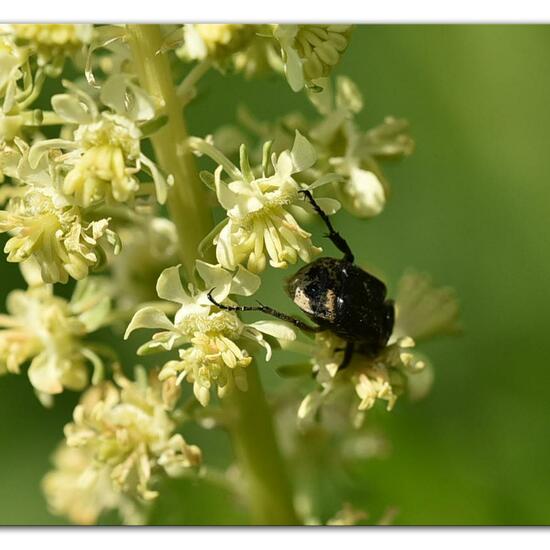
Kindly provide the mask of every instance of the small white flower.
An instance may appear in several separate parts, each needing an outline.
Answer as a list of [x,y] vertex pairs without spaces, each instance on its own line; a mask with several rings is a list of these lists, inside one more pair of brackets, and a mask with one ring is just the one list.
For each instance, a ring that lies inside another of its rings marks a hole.
[[[0,100],[2,100],[0,104],[0,113],[9,113],[16,102],[16,97],[20,92],[18,85],[24,74],[24,65],[28,56],[24,51],[17,47],[12,37],[8,35],[0,35]],[[0,133],[0,138],[4,136]]]
[[38,56],[39,64],[43,64],[49,61],[56,56],[68,56],[74,53],[84,45],[89,43],[92,38],[93,26],[88,24],[13,24],[7,26],[15,39],[29,46]]
[[411,399],[419,399],[425,396],[433,381],[433,372],[427,360],[415,350],[415,339],[456,332],[458,325],[458,305],[453,291],[448,288],[434,288],[429,277],[410,272],[401,278],[396,303],[396,320],[391,338],[385,348],[372,358],[356,353],[350,365],[345,370],[338,370],[343,358],[344,341],[330,332],[316,334],[314,343],[291,344],[289,348],[310,355],[314,373],[319,386],[307,395],[300,405],[298,412],[299,424],[303,427],[312,423],[321,407],[335,401],[350,402],[352,390],[359,399],[356,405],[355,424],[361,424],[363,417],[361,413],[370,409],[380,400],[385,401],[387,410],[391,410],[402,393],[407,392]]
[[118,251],[118,239],[115,233],[109,229],[109,219],[103,219],[92,221],[85,221],[79,208],[68,204],[63,197],[50,188],[31,187],[20,197],[16,196],[9,201],[7,210],[0,212],[0,233],[9,232],[13,235],[4,247],[9,262],[23,262],[33,257],[41,267],[43,281],[47,283],[61,282],[66,283],[70,277],[79,280],[85,278],[90,270],[101,265],[105,255],[103,250],[108,244]]
[[[176,425],[164,405],[161,385],[154,370],[147,381],[143,371],[136,382],[132,382],[119,374],[115,376],[115,383],[106,382],[88,389],[73,412],[73,421],[65,426],[66,443],[55,456],[56,469],[47,475],[43,484],[48,501],[54,512],[67,515],[74,521],[81,523],[93,523],[104,509],[119,507],[124,517],[135,511],[137,504],[154,500],[159,494],[154,488],[158,473],[164,473],[170,476],[178,476],[201,462],[201,450],[194,445],[187,444],[181,435],[175,432]],[[130,522],[135,523],[137,519],[133,513]]]
[[388,117],[383,124],[366,132],[361,132],[354,120],[355,115],[363,109],[363,99],[357,86],[347,77],[337,77],[334,95],[328,83],[324,88],[322,93],[310,94],[310,98],[324,118],[311,129],[309,135],[320,151],[320,155],[333,171],[342,176],[341,181],[333,185],[336,196],[347,210],[358,217],[365,218],[373,217],[382,212],[386,202],[388,185],[381,172],[377,160],[387,158],[398,158],[412,153],[414,145],[410,137],[406,133],[408,126],[406,122]]
[[328,76],[343,54],[348,44],[351,31],[351,25],[276,25],[273,32],[274,37],[280,43],[286,76],[290,86],[296,92],[301,90],[304,86],[315,87],[320,79]]
[[28,375],[31,383],[37,392],[50,395],[62,392],[64,388],[75,390],[81,390],[87,385],[89,377],[87,363],[91,362],[100,371],[102,367],[102,362],[99,356],[82,341],[83,337],[97,329],[104,322],[109,311],[109,299],[100,283],[90,280],[80,284],[75,291],[70,302],[53,295],[52,287],[42,285],[30,288],[25,291],[17,290],[10,292],[7,301],[8,314],[0,315],[0,372],[19,373],[22,364],[30,361]]
[[[172,322],[163,311],[153,306],[143,308],[135,314],[126,331],[125,337],[138,328],[162,328],[163,332],[157,332],[150,341],[139,348],[138,353],[171,350],[179,348],[179,359],[165,363],[160,375],[162,380],[176,379],[177,383],[186,380],[191,383],[197,400],[204,406],[208,404],[212,387],[217,385],[218,395],[222,397],[235,386],[243,392],[247,389],[245,368],[252,362],[252,357],[243,346],[257,344],[266,349],[266,360],[271,358],[271,347],[264,338],[264,334],[288,340],[295,339],[295,332],[284,323],[276,321],[260,321],[245,325],[234,312],[220,310],[210,302],[207,290],[199,291],[190,284],[187,293],[183,288],[179,273],[179,267],[172,267],[163,271],[157,283],[158,297],[180,305]],[[207,289],[213,289],[212,297],[220,303],[227,299],[229,294],[249,296],[258,290],[260,278],[241,267],[233,274],[220,267],[197,261],[197,269]]]
[[86,449],[75,447],[68,447],[64,442],[55,452],[52,459],[54,469],[47,473],[42,480],[42,488],[51,513],[56,515],[65,516],[73,523],[83,525],[92,525],[96,523],[103,512],[113,509],[118,510],[125,524],[130,525],[143,524],[145,519],[139,506],[126,495],[116,490],[112,485],[109,473],[110,469],[108,465],[100,466],[95,463],[94,456]]
[[[201,140],[193,140],[194,146],[221,163],[214,175],[213,182],[218,200],[227,213],[228,222],[214,239],[217,260],[225,268],[233,270],[240,264],[246,264],[248,269],[256,273],[264,270],[268,259],[271,267],[284,268],[300,259],[307,263],[322,250],[311,243],[311,234],[301,228],[293,213],[300,216],[305,213],[299,192],[301,188],[294,176],[310,168],[316,162],[316,154],[313,146],[297,131],[293,148],[271,158],[271,167],[267,163],[269,147],[264,147],[264,160],[261,176],[257,176],[251,168],[245,146],[241,147],[240,170],[219,152]],[[333,213],[340,205],[335,201],[320,199],[319,204],[328,213]],[[330,176],[326,176],[310,186],[312,188],[332,180]],[[229,182],[224,181],[221,176],[223,169],[229,177]]]
[[151,119],[155,116],[154,106],[150,98],[124,75],[114,75],[109,78],[102,87],[100,99],[110,109],[100,112],[92,99],[72,84],[65,82],[70,93],[54,95],[52,99],[53,110],[67,123],[77,125],[72,140],[57,139],[40,141],[33,145],[29,153],[29,162],[32,169],[38,164],[45,153],[53,149],[65,150],[66,154],[54,156],[53,163],[56,170],[62,177],[61,191],[77,205],[87,207],[101,203],[126,203],[134,198],[141,186],[137,174],[144,169],[153,177],[157,199],[161,204],[166,201],[168,187],[172,182],[171,178],[165,179],[153,162],[141,152],[142,133],[139,124]]
[[185,24],[183,30],[183,46],[177,50],[178,55],[190,59],[199,60],[203,60],[207,58],[217,61],[223,61],[229,56],[246,46],[254,36],[257,26],[248,24]]

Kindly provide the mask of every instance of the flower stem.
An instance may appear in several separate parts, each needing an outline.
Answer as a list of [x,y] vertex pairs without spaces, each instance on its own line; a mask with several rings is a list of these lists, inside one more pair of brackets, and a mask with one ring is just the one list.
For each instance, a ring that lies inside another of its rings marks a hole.
[[[151,137],[157,160],[163,170],[174,176],[175,184],[169,193],[168,202],[169,213],[177,227],[181,252],[181,258],[188,280],[193,280],[194,266],[199,244],[213,227],[212,214],[208,205],[206,193],[199,179],[194,159],[187,144],[188,138],[181,101],[177,95],[166,54],[162,52],[163,40],[159,25],[128,25],[128,39],[133,55],[134,62],[141,84],[158,103],[168,118],[168,123]],[[245,478],[251,512],[255,523],[273,525],[298,523],[293,504],[292,492],[283,460],[276,441],[271,412],[264,394],[256,367],[252,364],[248,369],[248,392],[235,391],[224,399],[224,404],[232,409],[227,414],[232,418],[228,424],[241,470]]]
[[201,240],[210,230],[213,224],[212,215],[207,203],[207,196],[203,185],[199,178],[194,160],[186,142],[188,136],[181,101],[177,96],[167,56],[160,52],[163,41],[159,25],[128,25],[128,38],[141,84],[153,98],[168,118],[168,122],[159,131],[152,135],[151,139],[159,165],[168,173],[173,175],[176,184],[169,190],[168,205],[170,216],[176,225],[179,237],[181,261],[188,281],[193,281],[196,255]]
[[294,509],[292,490],[287,475],[284,462],[277,444],[272,419],[272,412],[266,400],[257,369],[254,363],[247,368],[248,391],[244,392],[236,392],[224,398],[235,405],[236,415],[230,418],[229,425],[239,465],[247,483],[247,491],[254,523],[261,525],[298,525],[300,522]]

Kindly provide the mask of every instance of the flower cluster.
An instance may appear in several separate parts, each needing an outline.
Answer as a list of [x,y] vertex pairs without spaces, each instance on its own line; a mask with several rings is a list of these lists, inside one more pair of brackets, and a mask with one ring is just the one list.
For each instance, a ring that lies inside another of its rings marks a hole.
[[[262,140],[272,139],[274,151],[282,151],[291,144],[294,133],[298,130],[306,137],[316,151],[317,163],[299,177],[307,183],[331,171],[340,177],[326,187],[329,195],[337,199],[348,212],[360,218],[371,218],[381,213],[385,206],[390,189],[380,165],[381,161],[394,160],[409,156],[414,151],[414,142],[408,134],[408,124],[405,120],[388,117],[379,125],[365,132],[360,129],[354,117],[363,110],[363,99],[356,85],[348,77],[338,76],[335,82],[335,91],[327,79],[322,79],[323,91],[309,93],[309,97],[320,114],[318,120],[308,121],[299,113],[290,113],[273,123],[258,122],[244,107],[238,111],[239,123]],[[229,137],[239,135],[242,140],[246,139],[240,130],[232,127],[224,127],[215,136],[215,142],[229,153],[233,152],[227,147]],[[254,157],[261,157],[259,151]]]
[[120,202],[125,203],[134,197],[140,186],[137,176],[144,166],[152,176],[158,201],[163,204],[166,199],[168,183],[152,162],[140,150],[142,135],[138,125],[150,120],[156,115],[152,100],[136,85],[123,75],[116,75],[109,78],[101,88],[100,99],[108,109],[100,112],[96,104],[90,96],[70,83],[66,83],[70,93],[54,95],[52,99],[52,106],[55,112],[65,124],[77,125],[70,140],[57,139],[40,141],[33,146],[28,154],[31,168],[36,167],[45,153],[54,150],[66,150],[66,154],[57,156],[53,159],[55,172],[62,175],[61,192],[79,206],[86,207],[102,202],[109,204]]
[[140,182],[137,175],[144,170],[151,176],[158,201],[164,203],[171,180],[163,176],[152,161],[141,152],[140,141],[143,137],[138,125],[156,116],[152,103],[144,92],[123,75],[114,75],[104,85],[99,96],[107,109],[101,112],[91,97],[71,83],[66,83],[69,93],[55,95],[52,99],[53,114],[64,127],[63,131],[70,139],[37,140],[30,148],[22,139],[15,137],[12,146],[4,142],[0,155],[0,167],[13,184],[4,188],[4,196],[9,199],[5,210],[0,211],[0,232],[9,232],[12,236],[5,248],[10,262],[23,262],[32,257],[40,265],[44,283],[67,282],[70,277],[79,280],[102,266],[109,250],[120,251],[120,239],[101,209],[106,207],[130,210],[135,209],[137,193],[146,196],[151,194],[150,184]]
[[[225,424],[232,430],[254,430],[243,413],[251,402],[262,415],[261,393],[242,400],[239,392],[256,391],[254,361],[261,351],[268,362],[277,347],[306,356],[307,360],[278,370],[307,376],[313,390],[305,396],[304,385],[281,385],[284,407],[272,402],[288,461],[305,476],[297,481],[296,506],[305,522],[321,523],[312,496],[328,465],[338,467],[356,457],[381,456],[383,444],[376,434],[349,430],[360,426],[366,412],[382,401],[390,411],[403,393],[419,399],[433,381],[429,361],[416,351],[416,341],[457,330],[458,307],[452,290],[433,287],[430,277],[409,271],[400,282],[395,305],[396,320],[389,343],[373,357],[356,353],[346,369],[340,369],[347,343],[328,330],[311,335],[302,321],[266,306],[239,306],[240,298],[258,295],[265,270],[312,262],[322,251],[307,224],[320,214],[337,242],[328,218],[342,207],[360,219],[381,214],[390,191],[379,162],[408,156],[414,147],[406,121],[390,117],[365,133],[355,120],[364,107],[362,95],[351,79],[331,76],[349,45],[351,25],[237,24],[188,24],[176,26],[45,24],[1,25],[0,32],[0,234],[5,234],[7,260],[18,264],[29,287],[9,293],[6,314],[0,315],[0,374],[19,373],[27,366],[30,382],[44,405],[66,389],[84,391],[42,485],[51,511],[80,524],[96,523],[104,512],[117,509],[125,523],[143,523],[150,504],[157,498],[161,478],[190,475],[205,479],[200,448],[187,443],[178,430],[183,420],[198,420],[201,427],[214,426],[221,414],[240,420]],[[244,108],[239,113],[242,128],[260,141],[255,146],[241,129],[223,127],[204,139],[187,135],[183,114],[198,93],[197,83],[211,67],[223,73],[238,72],[251,77],[267,71],[283,74],[294,93],[303,90],[319,114],[313,121],[293,112],[272,123],[257,122]],[[88,337],[107,325],[126,340],[140,328],[153,331],[149,339],[139,341],[138,355],[161,353],[162,363],[148,369],[137,367],[135,382],[126,378],[113,349]],[[346,525],[365,520],[364,514],[346,505],[328,524]],[[77,280],[71,299],[60,298],[53,285]],[[254,310],[295,323],[269,319],[251,321],[239,313]],[[196,172],[194,155],[206,164],[216,163],[209,171]],[[181,220],[193,208],[201,229]],[[207,236],[209,220],[223,211],[223,218]],[[70,63],[82,76],[68,82]],[[47,78],[57,78],[62,88],[46,86]],[[178,260],[185,263],[186,281],[182,282]],[[212,402],[236,393],[219,408]],[[246,479],[246,459],[238,473]],[[216,479],[231,487],[225,474]],[[90,276],[101,269],[106,277]]]
[[23,130],[31,136],[36,135],[36,130],[45,120],[40,110],[31,109],[32,103],[39,97],[47,76],[56,77],[61,73],[66,59],[70,58],[78,64],[79,58],[83,65],[84,49],[92,40],[93,29],[91,25],[60,24],[56,25],[44,24],[2,24],[0,28],[0,144],[11,141],[17,136],[22,136]]
[[322,79],[328,76],[340,60],[348,45],[352,29],[351,25],[287,25],[283,24],[269,25],[214,24],[188,24],[183,27],[181,40],[174,42],[181,45],[176,52],[183,59],[188,60],[209,61],[224,70],[228,65],[250,77],[271,70],[284,73],[291,88],[296,92],[306,87],[316,90],[321,89]]
[[[172,322],[160,308],[152,306],[145,307],[135,314],[126,331],[126,337],[137,328],[159,328],[164,330],[155,334],[151,340],[139,348],[138,354],[179,349],[179,359],[167,362],[160,373],[161,380],[181,382],[185,380],[193,384],[193,390],[196,398],[204,406],[209,404],[211,387],[217,387],[218,395],[222,397],[235,387],[245,392],[247,388],[245,368],[251,363],[252,358],[244,347],[244,343],[261,345],[265,350],[267,359],[271,358],[271,346],[264,338],[264,334],[280,339],[291,340],[295,338],[295,333],[283,323],[275,321],[260,321],[246,325],[234,312],[221,310],[211,302],[207,290],[199,290],[190,285],[187,292],[183,289],[178,266],[164,270],[157,283],[157,296],[180,306]],[[234,275],[221,267],[197,261],[197,269],[207,289],[214,289],[211,296],[219,303],[224,302],[230,294],[246,296],[255,293],[261,283],[259,277],[240,266]]]
[[53,61],[59,62],[58,59],[73,55],[84,46],[91,42],[93,33],[93,26],[86,24],[13,24],[7,26],[13,37],[18,44],[28,48],[32,53],[37,55],[37,61],[40,66]]
[[89,279],[78,284],[70,302],[54,295],[50,285],[31,286],[26,291],[16,290],[10,293],[7,300],[7,314],[0,315],[0,372],[19,373],[22,365],[29,362],[28,375],[31,383],[41,398],[47,403],[49,396],[62,392],[64,388],[75,390],[85,389],[89,379],[87,364],[92,364],[95,370],[93,379],[98,379],[102,376],[103,365],[101,357],[94,351],[93,346],[83,341],[83,337],[95,331],[106,321],[111,304],[102,280]]
[[351,31],[351,25],[277,25],[273,32],[274,37],[280,43],[286,76],[290,86],[295,91],[299,91],[306,86],[314,88],[319,88],[319,80],[329,75],[334,67],[339,61],[348,44]]
[[191,60],[198,60],[211,59],[220,62],[226,60],[229,56],[246,47],[253,38],[257,29],[255,25],[233,24],[186,24],[183,28],[183,45],[179,48],[178,53],[181,57]]
[[153,486],[160,472],[176,478],[201,462],[201,451],[197,446],[188,444],[176,430],[176,425],[163,401],[162,388],[153,371],[148,381],[143,372],[134,383],[120,374],[115,377],[115,383],[105,382],[86,391],[74,412],[73,421],[65,426],[66,442],[59,448],[54,457],[55,469],[46,475],[43,484],[45,493],[53,513],[66,515],[77,523],[94,523],[103,511],[110,508],[118,508],[127,521],[133,523],[140,522],[139,505],[154,500],[158,495]]
[[77,280],[85,279],[91,269],[100,267],[105,257],[104,248],[110,245],[118,249],[118,239],[115,233],[111,230],[107,219],[87,221],[78,207],[69,205],[61,195],[50,193],[46,190],[30,188],[22,195],[11,199],[6,210],[0,212],[0,233],[9,232],[13,235],[7,242],[4,250],[7,254],[7,260],[11,262],[23,262],[31,259],[37,262],[41,270],[44,283],[68,282],[69,276]]
[[425,275],[411,271],[401,278],[396,303],[396,319],[393,333],[386,347],[373,357],[355,354],[351,363],[346,369],[340,370],[345,342],[330,332],[316,334],[314,343],[302,345],[301,350],[313,358],[311,362],[318,386],[302,401],[297,416],[303,425],[313,422],[320,408],[336,400],[350,403],[350,392],[355,393],[355,424],[360,424],[364,416],[362,412],[372,408],[378,400],[385,401],[387,410],[392,410],[399,396],[407,390],[413,398],[423,397],[432,381],[431,369],[425,357],[415,351],[416,340],[456,332],[458,328],[458,305],[453,292],[447,288],[432,287],[430,278]]
[[[197,151],[206,153],[220,163],[214,174],[202,173],[206,183],[211,183],[215,190],[219,203],[227,211],[227,222],[214,239],[217,261],[225,268],[233,270],[240,264],[245,264],[249,270],[258,273],[266,268],[268,257],[271,267],[284,268],[300,259],[307,263],[322,250],[311,243],[311,234],[301,227],[295,217],[304,217],[305,211],[300,191],[304,189],[312,189],[331,181],[333,177],[325,175],[309,186],[300,186],[295,179],[296,175],[311,168],[316,160],[315,148],[297,131],[292,150],[285,150],[278,156],[269,156],[269,143],[266,143],[260,175],[251,168],[246,147],[241,146],[240,165],[239,169],[220,152],[204,141],[193,139],[191,143]],[[328,213],[333,213],[340,205],[331,199],[320,199],[319,204]],[[231,181],[225,182],[221,176],[224,170]]]

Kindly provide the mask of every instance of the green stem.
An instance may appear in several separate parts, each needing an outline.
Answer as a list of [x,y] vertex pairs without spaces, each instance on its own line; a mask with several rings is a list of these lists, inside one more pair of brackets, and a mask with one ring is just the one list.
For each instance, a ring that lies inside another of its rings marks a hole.
[[225,398],[235,406],[236,415],[230,417],[229,424],[238,461],[247,483],[246,489],[249,499],[254,523],[261,525],[298,525],[300,522],[294,509],[292,490],[286,474],[285,466],[277,443],[272,420],[272,411],[267,403],[256,366],[252,364],[247,369],[248,392],[236,392]]
[[159,53],[163,40],[159,25],[128,25],[128,39],[133,53],[135,65],[142,85],[158,104],[169,121],[150,138],[152,142],[159,165],[167,172],[173,175],[175,183],[169,193],[168,206],[170,216],[176,225],[178,231],[182,264],[188,281],[193,281],[196,255],[201,240],[210,230],[213,224],[212,215],[207,203],[207,196],[203,185],[199,178],[194,160],[186,142],[188,136],[181,101],[177,96],[167,56]]
[[[167,124],[151,137],[157,161],[164,171],[175,176],[175,185],[169,192],[168,205],[170,215],[178,230],[182,261],[189,280],[193,279],[194,265],[200,243],[213,227],[212,216],[203,186],[199,179],[194,160],[187,144],[188,137],[181,102],[177,95],[166,54],[161,53],[163,40],[159,25],[128,25],[128,40],[133,54],[135,66],[142,85],[156,100],[168,118]],[[245,478],[247,493],[254,523],[271,525],[299,523],[293,507],[292,492],[282,457],[276,440],[272,419],[272,413],[267,403],[255,365],[247,368],[249,389],[246,393],[235,390],[232,395],[224,398],[224,403],[228,408],[228,424],[241,470]]]
[[193,89],[196,83],[204,76],[211,66],[211,60],[204,60],[196,65],[192,69],[178,86],[176,92],[182,101],[186,100],[193,95]]

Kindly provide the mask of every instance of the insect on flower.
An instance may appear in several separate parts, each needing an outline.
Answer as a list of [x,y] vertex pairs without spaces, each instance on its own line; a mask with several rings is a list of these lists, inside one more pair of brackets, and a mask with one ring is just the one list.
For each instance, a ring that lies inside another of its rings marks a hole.
[[210,292],[208,296],[211,302],[221,309],[236,311],[259,311],[290,323],[304,331],[313,333],[329,330],[346,341],[344,356],[339,369],[348,366],[355,352],[368,356],[375,356],[387,343],[393,330],[395,313],[393,301],[386,299],[387,290],[384,283],[354,264],[354,256],[347,242],[334,228],[328,217],[316,202],[309,190],[301,191],[328,228],[328,237],[344,255],[342,259],[323,257],[308,264],[298,271],[287,283],[286,291],[297,306],[315,322],[315,326],[305,323],[299,319],[262,304],[258,306],[228,306],[216,302]]

